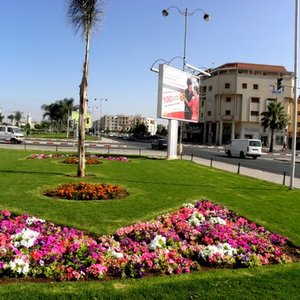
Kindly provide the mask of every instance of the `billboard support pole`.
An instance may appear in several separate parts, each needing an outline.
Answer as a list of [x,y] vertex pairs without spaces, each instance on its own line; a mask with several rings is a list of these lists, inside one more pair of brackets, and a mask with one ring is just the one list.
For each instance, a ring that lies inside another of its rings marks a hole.
[[[198,8],[191,12],[189,12],[187,8],[183,11],[178,8],[179,7],[173,6],[171,6],[166,9],[162,10],[162,15],[165,16],[165,17],[169,15],[169,10],[171,9],[175,9],[180,15],[184,16],[185,20],[184,25],[184,39],[183,60],[183,65],[182,70],[185,71],[186,63],[187,40],[188,19],[188,17],[192,16],[198,11],[199,11],[203,14],[203,18],[206,22],[210,20],[210,15],[206,13],[206,12],[199,8]],[[179,154],[182,158],[182,153],[183,149],[182,145],[183,129],[183,123],[181,120],[180,124],[181,124],[180,128],[179,137]],[[170,130],[172,126],[176,126],[170,123],[169,121],[169,130]],[[177,122],[177,137],[178,139],[178,125],[179,123]],[[176,149],[177,147],[177,140],[176,141]],[[172,131],[175,130],[172,127]]]
[[172,119],[170,119],[168,123],[168,141],[167,158],[168,160],[177,159],[177,148],[178,130],[178,120]]

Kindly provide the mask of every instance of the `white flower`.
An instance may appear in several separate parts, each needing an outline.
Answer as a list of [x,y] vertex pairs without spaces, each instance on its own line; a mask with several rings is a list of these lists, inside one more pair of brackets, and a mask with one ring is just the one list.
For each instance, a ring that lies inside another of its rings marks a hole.
[[204,259],[211,257],[217,253],[219,253],[219,250],[217,246],[213,245],[209,245],[205,247],[199,252],[199,258],[200,256]]
[[22,232],[16,234],[11,236],[13,243],[13,245],[17,248],[21,246],[24,246],[28,248],[32,246],[39,235],[39,233],[35,231],[28,229],[23,229]]
[[194,204],[190,203],[186,203],[182,205],[182,207],[187,208],[194,208],[195,207]]
[[211,217],[209,220],[209,221],[211,224],[215,224],[226,225],[226,221],[223,219],[219,217]]
[[111,256],[118,258],[123,258],[124,257],[123,253],[117,252],[113,250],[113,251],[110,252]]
[[38,222],[44,223],[45,221],[45,220],[37,218],[33,216],[34,217],[29,217],[26,219],[26,223],[29,225],[33,225],[31,224]]
[[[108,254],[113,257],[119,258],[123,258],[124,257],[123,253],[119,252],[118,252],[113,248],[109,247],[108,250]],[[119,244],[117,241],[116,243],[119,245]]]
[[202,214],[198,212],[195,212],[189,217],[188,221],[190,225],[190,226],[194,226],[197,227],[201,225],[205,220],[205,218]]
[[12,271],[17,272],[15,273],[26,275],[29,271],[29,262],[24,260],[25,258],[26,260],[26,256],[21,257],[23,258],[16,258],[8,263],[8,265]]
[[227,243],[220,243],[216,246],[217,245],[210,245],[203,248],[199,253],[199,257],[201,257],[204,259],[210,258],[211,257],[216,254],[218,254],[222,257],[227,256],[234,256],[237,252],[235,248],[231,247],[231,245]]
[[148,249],[154,251],[156,249],[161,249],[165,247],[166,245],[166,238],[164,236],[158,235],[150,242],[149,246],[148,244]]
[[237,252],[235,248],[231,247],[231,245],[227,243],[219,243],[218,246],[217,246],[220,251],[221,255],[223,256],[227,255],[229,256],[233,256],[238,253]]

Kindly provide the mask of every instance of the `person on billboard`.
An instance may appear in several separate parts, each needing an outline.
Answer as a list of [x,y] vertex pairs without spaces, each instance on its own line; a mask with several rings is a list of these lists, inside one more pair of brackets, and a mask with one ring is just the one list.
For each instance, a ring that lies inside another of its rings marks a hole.
[[191,111],[191,115],[190,120],[194,121],[198,121],[199,109],[199,90],[198,86],[195,85],[193,89],[193,95],[192,99],[188,102],[186,98],[185,101],[186,106],[188,106]]
[[192,116],[192,111],[189,105],[188,104],[192,99],[194,95],[193,90],[193,86],[191,78],[188,78],[187,81],[187,88],[185,90],[185,94],[184,92],[185,98],[185,119],[186,119],[190,120]]

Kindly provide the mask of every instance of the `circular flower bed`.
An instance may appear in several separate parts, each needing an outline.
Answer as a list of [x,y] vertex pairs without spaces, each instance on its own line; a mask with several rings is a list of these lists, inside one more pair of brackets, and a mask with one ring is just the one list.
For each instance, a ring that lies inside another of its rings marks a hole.
[[[69,157],[62,161],[63,163],[68,164],[78,164],[79,160],[78,157]],[[91,158],[87,157],[85,160],[85,163],[88,165],[102,164],[102,162],[95,158]]]
[[63,184],[54,189],[47,190],[43,195],[54,197],[71,200],[104,200],[120,198],[128,196],[128,192],[120,186],[116,186],[107,184],[94,184],[83,182],[78,183],[69,183]]
[[202,266],[235,267],[246,267],[257,266],[275,263],[284,263],[299,260],[299,256],[294,256],[295,248],[289,248],[287,238],[272,232],[224,208],[209,201],[200,201],[193,205],[186,205],[176,212],[158,217],[155,221],[143,223],[121,228],[113,236],[103,236],[96,239],[74,228],[61,227],[37,218],[26,215],[14,216],[8,211],[0,211],[0,278],[4,276],[13,277],[27,276],[48,278],[60,280],[99,279],[140,277],[150,274],[179,274],[197,270]]

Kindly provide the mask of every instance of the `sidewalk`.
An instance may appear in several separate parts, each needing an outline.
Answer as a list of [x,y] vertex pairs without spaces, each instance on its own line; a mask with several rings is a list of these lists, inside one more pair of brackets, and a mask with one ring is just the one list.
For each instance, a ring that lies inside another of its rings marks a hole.
[[[283,181],[287,187],[290,185],[290,176],[284,176],[280,174],[277,174],[263,171],[244,167],[243,166],[239,167],[235,165],[225,163],[216,161],[214,161],[212,167],[214,168],[223,170],[234,173],[237,173],[262,180],[272,182],[274,183],[283,185]],[[192,161],[199,164],[207,166],[210,166],[211,162],[210,160],[197,157],[192,157]],[[300,179],[298,178],[294,178],[294,187],[296,188],[300,188]],[[186,160],[191,160],[191,156],[183,156],[182,158]]]

